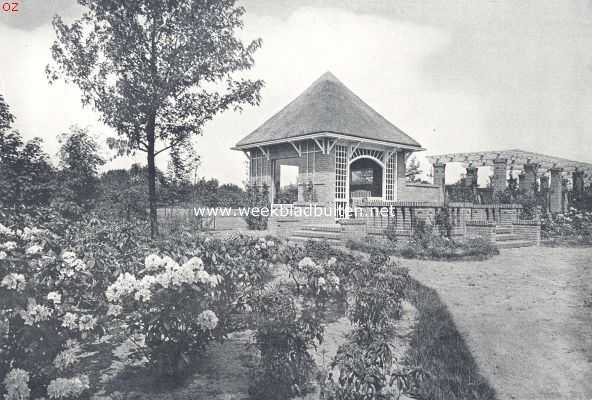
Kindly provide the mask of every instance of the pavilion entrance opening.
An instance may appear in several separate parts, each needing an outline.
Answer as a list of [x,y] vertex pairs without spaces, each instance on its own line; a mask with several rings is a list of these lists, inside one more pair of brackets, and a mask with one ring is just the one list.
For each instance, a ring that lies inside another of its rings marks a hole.
[[350,163],[350,178],[349,182],[350,194],[350,198],[354,199],[359,198],[383,198],[383,165],[372,158],[368,157],[361,157]]

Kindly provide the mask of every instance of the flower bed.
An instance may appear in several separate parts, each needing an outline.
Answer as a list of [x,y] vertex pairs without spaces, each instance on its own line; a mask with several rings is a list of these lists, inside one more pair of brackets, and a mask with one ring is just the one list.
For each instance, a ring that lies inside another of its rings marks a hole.
[[[130,371],[124,368],[111,383],[104,375],[112,373],[114,352],[125,343],[127,349],[123,361],[140,360],[133,368],[144,383],[137,386],[142,398],[160,398],[147,383],[164,376],[169,385],[183,385],[198,370],[209,369],[202,363],[211,361],[211,351],[234,334],[251,336],[253,346],[243,348],[250,361],[248,376],[252,395],[260,399],[288,398],[316,390],[328,399],[346,398],[395,399],[401,394],[419,390],[422,384],[423,368],[415,366],[411,369],[394,364],[390,341],[401,313],[401,303],[410,280],[406,270],[390,262],[382,250],[366,260],[335,249],[323,242],[308,242],[305,247],[289,247],[270,237],[234,236],[223,240],[184,232],[165,240],[152,241],[141,234],[136,225],[118,225],[89,220],[86,225],[54,225],[62,234],[57,234],[49,223],[17,230],[22,221],[0,226],[0,344],[0,374],[4,397],[11,400],[44,397],[54,399],[87,398],[100,391],[109,396],[122,396],[128,390]],[[348,341],[340,346],[329,367],[316,364],[310,350],[325,340],[325,326],[336,317],[348,318],[353,328]],[[273,277],[279,268],[285,270],[285,279],[278,281]],[[381,376],[370,384],[369,376]]]
[[592,245],[592,212],[588,211],[581,211],[572,207],[565,213],[553,214],[547,214],[542,218],[541,225],[543,243],[549,245],[583,245],[587,246]]
[[429,240],[422,240],[412,239],[406,242],[393,242],[387,239],[372,237],[367,237],[361,240],[348,240],[346,244],[347,248],[368,253],[378,252],[410,259],[451,260],[449,261],[462,260],[484,260],[490,258],[495,255],[499,254],[499,250],[487,240],[479,238],[466,239],[461,241],[456,241],[440,236],[435,235]]

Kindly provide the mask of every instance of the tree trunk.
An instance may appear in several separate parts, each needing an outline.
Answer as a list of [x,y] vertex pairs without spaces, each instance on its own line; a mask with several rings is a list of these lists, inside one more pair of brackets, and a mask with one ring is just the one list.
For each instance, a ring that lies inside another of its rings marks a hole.
[[158,233],[156,194],[156,177],[155,154],[155,116],[152,116],[149,121],[147,127],[147,135],[148,149],[147,153],[148,175],[149,203],[150,226],[151,230],[151,236],[153,239],[157,237]]

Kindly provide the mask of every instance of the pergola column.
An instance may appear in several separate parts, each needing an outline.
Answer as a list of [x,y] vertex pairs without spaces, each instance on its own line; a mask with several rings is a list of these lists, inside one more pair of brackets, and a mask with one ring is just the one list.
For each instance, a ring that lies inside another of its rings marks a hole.
[[549,199],[549,204],[551,212],[555,213],[562,212],[562,203],[563,199],[562,184],[562,179],[561,175],[562,169],[560,168],[550,168],[550,182]]
[[478,167],[472,166],[468,166],[466,169],[466,174],[465,185],[468,187],[473,187],[477,186],[478,182]]
[[494,173],[492,183],[494,193],[505,192],[507,185],[507,160],[503,158],[496,158],[494,161],[494,169],[493,167]]
[[446,164],[444,163],[434,163],[433,166],[433,184],[441,187],[445,187],[445,170]]
[[584,171],[577,168],[576,169],[572,174],[573,190],[573,200],[577,201],[581,199],[583,195],[584,191]]
[[518,176],[518,185],[520,190],[526,190],[526,176],[525,172],[521,172]]
[[562,178],[561,182],[562,186],[562,212],[567,212],[569,207],[568,188],[568,184],[569,182],[567,178]]
[[536,173],[539,165],[535,163],[527,163],[523,165],[525,177],[523,183],[524,183],[524,187],[521,186],[525,192],[530,195],[534,195],[536,188]]

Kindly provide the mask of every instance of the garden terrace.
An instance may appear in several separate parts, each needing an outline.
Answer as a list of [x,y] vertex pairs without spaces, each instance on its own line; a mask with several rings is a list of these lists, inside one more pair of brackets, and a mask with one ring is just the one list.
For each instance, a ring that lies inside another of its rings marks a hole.
[[[518,189],[532,196],[539,195],[546,198],[546,203],[551,212],[559,212],[566,211],[572,202],[576,202],[583,197],[585,182],[592,180],[592,164],[522,150],[506,150],[460,153],[451,153],[427,156],[428,160],[433,164],[434,183],[446,188],[445,179],[445,173],[446,165],[450,163],[461,163],[466,169],[466,176],[464,183],[467,192],[472,192],[474,198],[484,201],[490,201],[495,198],[496,194],[504,192],[508,186],[508,178],[518,173]],[[480,166],[493,168],[491,195],[482,193],[478,196],[477,179]],[[453,195],[459,192],[459,188],[446,187]]]

